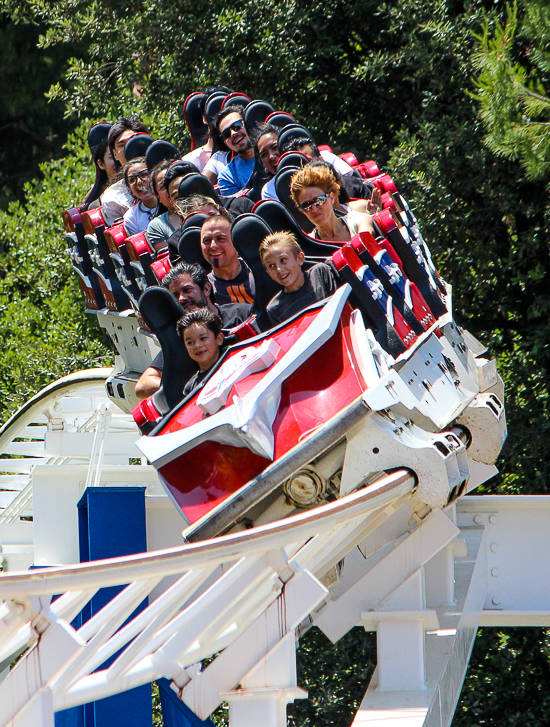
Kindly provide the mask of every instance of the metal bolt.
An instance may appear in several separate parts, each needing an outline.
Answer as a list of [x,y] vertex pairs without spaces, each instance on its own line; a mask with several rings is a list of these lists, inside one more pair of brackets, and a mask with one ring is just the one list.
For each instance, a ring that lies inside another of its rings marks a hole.
[[481,524],[483,521],[483,519],[481,515],[475,515],[473,519],[475,524]]
[[490,547],[490,551],[493,553],[497,553],[498,551],[498,547],[497,543],[492,543]]
[[500,599],[496,597],[495,596],[492,600],[492,604],[496,606],[499,606],[501,603]]
[[491,576],[495,578],[499,577],[500,573],[498,568],[494,568],[492,569],[491,570]]
[[489,518],[489,522],[492,524],[496,524],[498,521],[498,520],[497,516],[493,515],[492,514]]

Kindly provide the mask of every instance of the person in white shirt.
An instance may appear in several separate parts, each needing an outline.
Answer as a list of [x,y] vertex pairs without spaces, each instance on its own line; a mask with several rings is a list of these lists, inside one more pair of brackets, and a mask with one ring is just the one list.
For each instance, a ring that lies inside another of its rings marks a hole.
[[[182,157],[182,161],[188,161],[195,165],[201,173],[203,173],[215,184],[217,180],[218,173],[218,164],[214,167],[212,164],[206,172],[205,168],[215,154],[214,147],[214,143],[211,130],[209,128],[207,140],[205,144],[194,149]],[[208,100],[212,94],[220,91],[230,93],[229,88],[222,86],[220,87],[213,86],[205,88],[200,106],[200,110],[202,114],[203,124],[208,125],[208,121],[205,115],[205,107]],[[220,171],[227,162],[224,162],[219,170]],[[228,152],[224,152],[224,159]]]
[[133,198],[133,205],[123,214],[124,226],[129,237],[146,230],[148,225],[155,213],[157,206],[157,199],[152,188],[150,173],[145,162],[145,157],[137,157],[126,164],[123,171],[123,179]]
[[[110,151],[116,162],[119,170],[123,168],[127,161],[125,157],[124,150],[127,141],[138,132],[148,133],[148,127],[136,116],[119,117],[109,131],[108,142]],[[123,179],[121,178],[105,190],[102,196],[102,213],[107,227],[113,226],[114,222],[122,218],[124,214],[133,204],[133,197]]]

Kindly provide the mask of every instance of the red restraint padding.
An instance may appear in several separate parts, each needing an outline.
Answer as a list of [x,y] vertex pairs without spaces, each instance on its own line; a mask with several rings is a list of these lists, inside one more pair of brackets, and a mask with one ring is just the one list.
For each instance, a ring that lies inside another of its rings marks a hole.
[[102,207],[99,207],[82,213],[81,218],[86,234],[95,234],[95,229],[99,227],[107,227],[102,212]]
[[142,401],[132,409],[132,415],[137,425],[140,429],[148,422],[155,422],[160,419],[161,415],[154,404],[152,398],[149,398]]

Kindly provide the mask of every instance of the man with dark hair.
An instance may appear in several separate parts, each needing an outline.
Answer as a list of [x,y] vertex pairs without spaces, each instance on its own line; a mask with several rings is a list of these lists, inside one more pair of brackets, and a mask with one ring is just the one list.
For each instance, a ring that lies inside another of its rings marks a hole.
[[[220,316],[224,329],[228,329],[238,326],[249,318],[252,313],[251,305],[240,303],[231,303],[224,305],[216,305],[211,298],[211,284],[206,272],[199,264],[180,263],[163,278],[161,285],[173,293],[186,314],[194,310],[206,308],[212,313]],[[153,395],[160,387],[164,360],[162,350],[141,376],[136,385],[135,391],[138,398],[143,399]]]
[[[138,132],[148,133],[148,129],[137,116],[133,115],[129,117],[119,117],[109,130],[108,141],[109,148],[120,169],[126,165],[126,159],[124,149],[128,140]],[[115,221],[122,218],[124,214],[133,204],[133,198],[123,179],[121,179],[106,189],[102,197],[102,211],[107,227],[111,226]]]
[[255,288],[253,275],[245,262],[238,257],[238,253],[232,242],[231,227],[232,218],[229,212],[222,208],[218,214],[210,216],[203,224],[201,230],[201,246],[203,257],[212,267],[212,272],[208,275],[214,294],[214,298],[218,304],[234,303],[252,303],[254,299]]
[[221,195],[230,196],[237,194],[245,188],[254,170],[255,162],[254,148],[244,124],[244,110],[242,106],[235,106],[231,105],[219,112],[216,117],[214,123],[217,133],[228,149],[234,153],[233,159],[223,168],[218,177],[218,184]]

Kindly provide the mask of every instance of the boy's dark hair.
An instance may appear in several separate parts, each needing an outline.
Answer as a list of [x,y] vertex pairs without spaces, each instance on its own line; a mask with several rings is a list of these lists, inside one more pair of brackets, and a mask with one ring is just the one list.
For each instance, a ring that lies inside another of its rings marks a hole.
[[257,146],[259,139],[263,136],[269,134],[273,134],[277,136],[279,132],[279,129],[273,125],[268,123],[258,124],[250,138],[254,146]]
[[164,182],[165,187],[167,188],[171,181],[179,177],[183,177],[193,173],[199,173],[198,169],[195,165],[187,161],[177,160],[171,162],[165,175]]
[[200,289],[204,291],[205,286],[208,281],[207,272],[202,266],[197,263],[187,263],[181,262],[169,271],[162,279],[161,286],[169,290],[169,284],[177,280],[182,275],[188,275],[192,281],[194,283],[198,285]]
[[281,151],[284,153],[290,151],[300,151],[304,146],[308,145],[312,147],[312,151],[315,157],[319,157],[320,153],[318,148],[315,142],[311,138],[305,137],[300,137],[291,139],[286,143]]
[[113,151],[117,138],[123,133],[128,130],[131,130],[137,133],[139,132],[148,133],[148,127],[142,123],[140,118],[136,115],[132,115],[128,117],[118,117],[118,118],[109,131],[108,140],[109,148]]
[[177,323],[177,334],[183,339],[185,330],[192,325],[197,324],[203,325],[214,333],[216,337],[221,333],[223,325],[220,316],[211,312],[208,308],[202,308],[200,309],[191,311],[179,319]]

